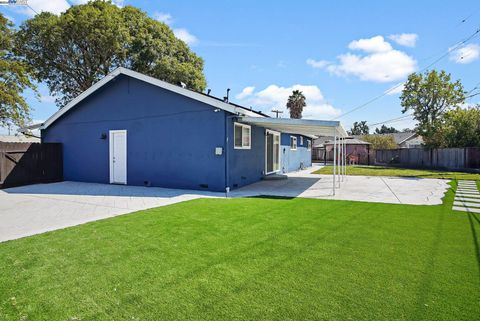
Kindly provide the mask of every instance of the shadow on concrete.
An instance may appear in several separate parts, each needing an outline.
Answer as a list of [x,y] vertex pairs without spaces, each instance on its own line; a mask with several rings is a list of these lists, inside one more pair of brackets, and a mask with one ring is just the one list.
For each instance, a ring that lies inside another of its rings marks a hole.
[[332,181],[330,181],[320,177],[309,177],[291,176],[284,180],[280,180],[262,181],[248,185],[232,191],[230,194],[231,197],[246,197],[261,196],[265,197],[270,196],[288,198],[292,198],[300,196],[307,191],[319,194],[319,196],[329,196],[332,192]]
[[103,196],[138,197],[153,197],[170,198],[190,194],[214,197],[222,197],[226,195],[222,193],[198,190],[186,190],[155,187],[132,186],[124,185],[117,185],[93,183],[77,182],[66,181],[64,182],[45,184],[38,184],[5,189],[2,191],[9,194],[26,194],[49,195],[67,195],[90,196]]

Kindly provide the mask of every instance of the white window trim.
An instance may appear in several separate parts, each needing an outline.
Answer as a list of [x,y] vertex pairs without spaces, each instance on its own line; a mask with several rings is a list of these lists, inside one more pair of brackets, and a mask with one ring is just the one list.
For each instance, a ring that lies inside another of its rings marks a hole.
[[[247,150],[251,149],[251,143],[252,133],[251,126],[245,124],[234,122],[233,139],[233,140],[234,149],[242,149]],[[235,141],[236,143],[235,131],[235,127],[237,126],[241,126],[242,128],[242,140],[241,138],[242,146],[240,147],[236,146]],[[248,128],[249,130],[250,135],[249,136],[249,142],[248,146],[244,146],[243,135],[243,128]]]
[[307,140],[307,151],[311,151],[312,149],[312,140],[308,139]]
[[[297,150],[298,146],[298,141],[296,136],[290,136],[290,150],[294,150],[293,151]],[[294,146],[295,144],[295,148],[292,147],[292,138],[293,138],[295,142]]]
[[304,144],[304,140],[303,136],[300,136],[300,145],[302,148]]

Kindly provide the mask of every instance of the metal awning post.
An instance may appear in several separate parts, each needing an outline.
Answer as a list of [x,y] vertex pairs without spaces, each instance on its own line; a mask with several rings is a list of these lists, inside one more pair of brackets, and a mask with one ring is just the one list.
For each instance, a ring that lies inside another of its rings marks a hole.
[[340,148],[342,151],[342,158],[340,160],[342,167],[341,165],[340,169],[342,173],[342,183],[343,181],[343,164],[344,166],[343,159],[343,147],[344,141],[343,136],[340,144]]
[[336,128],[334,128],[334,136],[333,153],[333,195],[335,195],[336,181],[336,139],[337,141],[336,134]]
[[343,169],[343,174],[345,181],[346,179],[346,149],[347,147],[346,142],[344,137],[343,152],[343,166],[344,164]]
[[337,153],[338,153],[337,158],[337,162],[338,176],[337,174],[338,188],[342,187],[341,186],[341,138],[340,136],[337,140]]

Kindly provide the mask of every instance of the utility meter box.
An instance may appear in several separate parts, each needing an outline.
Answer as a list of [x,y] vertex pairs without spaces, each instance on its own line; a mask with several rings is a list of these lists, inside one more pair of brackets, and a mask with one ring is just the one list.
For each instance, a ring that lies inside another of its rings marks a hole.
[[223,148],[221,147],[216,147],[215,150],[215,155],[220,156],[223,154]]

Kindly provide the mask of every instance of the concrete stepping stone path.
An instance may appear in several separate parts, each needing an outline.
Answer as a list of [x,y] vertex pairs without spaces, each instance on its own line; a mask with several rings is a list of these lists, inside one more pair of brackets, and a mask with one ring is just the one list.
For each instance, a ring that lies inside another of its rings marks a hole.
[[478,189],[475,181],[459,181],[457,188],[453,205],[452,209],[458,211],[462,211],[476,213],[480,213],[480,193]]

